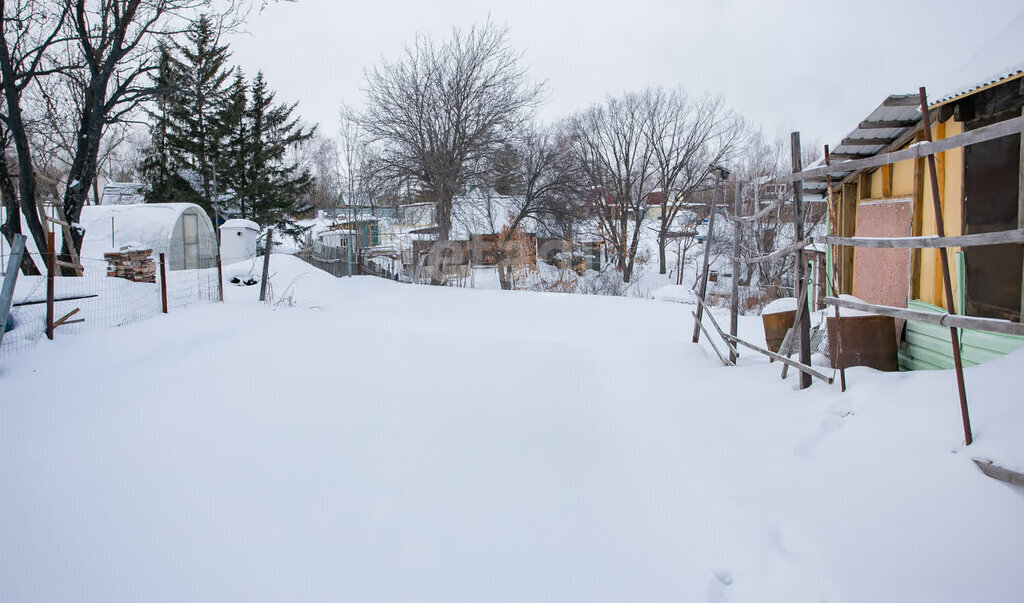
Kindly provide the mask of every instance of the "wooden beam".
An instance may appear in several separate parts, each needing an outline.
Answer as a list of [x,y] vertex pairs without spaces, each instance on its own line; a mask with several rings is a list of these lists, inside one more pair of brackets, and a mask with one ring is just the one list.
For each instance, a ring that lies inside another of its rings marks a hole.
[[833,383],[834,379],[825,375],[813,368],[791,359],[787,357],[756,346],[736,337],[727,335],[726,338],[737,344],[744,346],[801,371],[801,372],[815,377],[829,384]]
[[808,237],[784,248],[763,256],[751,258],[740,258],[740,262],[746,264],[752,264],[761,263],[773,260],[783,256],[790,255],[798,250],[806,247],[815,241],[815,237]]
[[907,249],[965,247],[970,247],[1020,243],[1024,243],[1024,228],[996,232],[944,237],[932,235],[927,236],[882,238],[866,237],[813,237],[813,242],[859,247],[890,249]]
[[705,311],[712,324],[719,335],[721,336],[730,352],[739,355],[736,347],[726,340],[724,333],[714,318],[710,308],[708,307],[706,303],[698,297],[697,299]]
[[2,344],[13,297],[15,286],[23,256],[25,252],[27,237],[21,234],[14,234],[7,268],[0,291],[0,346]]
[[976,459],[972,459],[973,461],[985,475],[1012,485],[1024,487],[1024,474],[1003,468],[995,464],[988,460]]
[[[895,141],[896,137],[889,137],[885,138],[843,138],[840,144],[843,146],[882,146],[887,145]],[[830,154],[834,157],[836,153]]]
[[916,126],[920,120],[868,120],[860,122],[857,129],[895,129]]
[[711,338],[710,334],[698,318],[696,312],[690,311],[695,321],[695,324],[699,327],[700,331],[706,335],[708,343],[714,351],[724,366],[733,366],[717,348]]
[[80,311],[80,308],[76,308],[73,310],[54,322],[53,329],[70,322],[84,322],[84,319],[80,319],[75,321],[69,321],[69,319]]
[[909,106],[915,107],[919,105],[919,96],[915,94],[907,94],[903,95],[891,95],[883,101],[882,106],[890,107]]
[[875,304],[831,297],[826,297],[824,301],[829,305],[907,320],[913,320],[943,326],[1014,335],[1024,336],[1024,324],[1006,320],[966,316],[954,314],[923,311]]
[[839,159],[856,160],[868,158],[875,156],[871,153],[849,153],[837,152],[835,153],[831,153],[831,157]]
[[927,141],[915,144],[902,150],[872,156],[863,159],[834,163],[830,166],[821,166],[790,174],[784,174],[764,184],[778,184],[802,180],[814,176],[857,171],[915,158],[931,156],[950,149],[966,146],[1024,132],[1024,115],[936,141]]

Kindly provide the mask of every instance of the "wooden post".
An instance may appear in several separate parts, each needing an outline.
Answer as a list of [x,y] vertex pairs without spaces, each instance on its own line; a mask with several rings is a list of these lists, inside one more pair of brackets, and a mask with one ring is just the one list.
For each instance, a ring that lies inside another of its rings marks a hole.
[[0,287],[0,345],[2,345],[8,317],[13,299],[14,290],[23,254],[25,253],[26,237],[20,234],[14,234],[11,252],[7,266],[7,270],[4,274],[2,289]]
[[[735,338],[738,334],[739,285],[739,275],[740,265],[739,261],[742,226],[739,219],[741,208],[742,184],[737,180],[735,188],[735,195],[733,213],[734,234],[731,289],[730,334]],[[735,364],[738,355],[732,348],[730,352],[730,362]]]
[[160,283],[161,283],[161,301],[162,313],[167,314],[168,312],[166,279],[165,262],[165,254],[160,252],[159,257]]
[[[1018,219],[1017,224],[1018,229],[1024,229],[1024,134],[1021,134],[1019,167],[1018,174]],[[1024,323],[1024,266],[1022,266],[1021,299],[1019,322]],[[1024,116],[1024,109],[1022,109],[1022,116]]]
[[[811,362],[810,339],[810,317],[807,305],[806,271],[803,248],[797,248],[795,253],[794,288],[798,296],[796,305],[804,310],[800,315],[799,327],[800,349],[800,362],[805,365],[810,366]],[[798,242],[804,239],[804,232],[802,198],[802,180],[794,180],[793,185],[794,205],[793,209],[795,238]],[[799,132],[792,132],[791,137],[791,151],[792,169],[794,173],[802,171],[801,145]],[[800,379],[800,390],[810,387],[812,380],[809,374],[801,372]]]
[[53,340],[54,305],[56,260],[55,237],[54,233],[51,231],[47,233],[47,244],[48,250],[46,255],[47,275],[47,302],[45,334],[49,340]]
[[[720,188],[720,181],[719,174],[713,171],[712,173],[715,180],[715,185],[713,193],[707,233],[706,237],[700,288],[699,295],[701,301],[705,301],[708,280],[710,251],[713,234],[715,211]],[[692,343],[699,343],[700,325],[703,314],[703,306],[699,304],[696,313],[696,320],[692,337]]]
[[[839,211],[834,206],[834,193],[831,172],[826,177],[827,200],[830,220],[830,234],[838,235],[839,225]],[[837,264],[836,255],[841,248],[834,246],[829,246],[829,254],[831,261],[831,277],[828,284],[832,290],[832,296],[839,298],[838,277],[836,269]],[[842,324],[839,306],[835,306],[836,332],[836,355],[835,364],[839,366],[842,355]],[[826,166],[831,166],[831,158],[829,145],[824,145],[824,158]],[[845,368],[840,367],[841,387],[842,392],[846,392]]]
[[270,257],[272,250],[272,245],[273,229],[268,230],[265,245],[265,250],[263,266],[259,302],[265,301],[267,292],[269,275],[269,269]]
[[[952,348],[966,445],[970,445],[973,440],[968,408],[958,333],[956,327],[950,327]],[[934,155],[928,155],[927,159],[937,233],[941,237],[945,236],[944,224],[937,173],[936,163]],[[947,311],[952,314],[956,312],[953,298],[948,253],[948,249],[944,248],[939,251],[942,269]],[[931,124],[927,100],[926,89],[922,86],[919,90],[922,123],[926,142],[932,142]]]
[[222,263],[221,256],[218,249],[216,260],[217,264],[218,284],[218,297],[220,302],[224,301],[223,275],[222,268]]

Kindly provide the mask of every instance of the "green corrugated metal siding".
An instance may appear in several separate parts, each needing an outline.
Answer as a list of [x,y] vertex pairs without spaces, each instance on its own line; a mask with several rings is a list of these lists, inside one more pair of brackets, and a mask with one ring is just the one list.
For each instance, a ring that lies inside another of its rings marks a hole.
[[[953,365],[950,331],[947,327],[915,321],[908,321],[903,344],[899,353],[900,366],[902,370],[951,369]],[[973,366],[996,358],[1024,347],[1024,337],[971,330],[960,330],[961,350],[962,359],[965,366]],[[908,305],[910,309],[943,313],[941,308],[913,299]]]

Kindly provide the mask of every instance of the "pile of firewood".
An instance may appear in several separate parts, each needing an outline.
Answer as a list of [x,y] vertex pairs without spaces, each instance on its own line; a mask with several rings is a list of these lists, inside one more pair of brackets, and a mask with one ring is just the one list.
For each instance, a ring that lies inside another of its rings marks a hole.
[[116,252],[103,253],[108,264],[107,277],[123,278],[135,282],[155,283],[156,266],[152,258],[152,249],[135,247],[126,245]]

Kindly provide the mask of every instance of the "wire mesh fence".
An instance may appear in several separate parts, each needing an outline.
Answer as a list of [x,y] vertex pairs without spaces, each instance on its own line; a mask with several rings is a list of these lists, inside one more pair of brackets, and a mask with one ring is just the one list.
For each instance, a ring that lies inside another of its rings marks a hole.
[[[178,241],[158,240],[146,242],[136,241],[98,255],[84,255],[81,259],[83,276],[54,276],[53,281],[53,314],[55,338],[131,324],[156,316],[164,311],[164,292],[168,312],[221,299],[221,286],[217,264],[217,240],[213,237],[188,237]],[[0,358],[24,352],[46,336],[48,284],[46,275],[32,276],[18,275],[8,328],[0,347]],[[164,258],[164,268],[160,270],[161,254]]]

